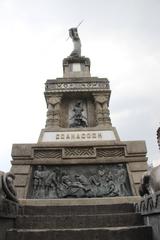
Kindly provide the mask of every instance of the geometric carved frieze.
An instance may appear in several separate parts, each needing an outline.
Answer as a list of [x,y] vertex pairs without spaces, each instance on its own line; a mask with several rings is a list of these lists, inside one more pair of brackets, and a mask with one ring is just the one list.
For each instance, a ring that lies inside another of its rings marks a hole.
[[103,164],[99,165],[94,165],[53,165],[40,165],[32,167],[32,175],[30,184],[30,188],[28,192],[28,198],[44,199],[65,198],[105,197],[130,196],[132,195],[128,173],[127,169],[125,164]]
[[96,156],[96,149],[92,147],[66,147],[68,148],[63,148],[62,153],[62,158],[95,158]]
[[42,149],[44,150],[34,150],[34,157],[37,158],[54,158],[58,159],[56,158],[60,158],[62,157],[62,153],[61,150],[55,149],[57,150]]
[[125,155],[124,150],[124,148],[100,148],[102,149],[97,149],[97,157],[120,157]]
[[57,82],[54,82],[46,84],[46,89],[45,93],[49,92],[54,90],[54,92],[68,92],[73,91],[71,92],[86,91],[103,91],[108,91],[109,89],[109,85],[108,80],[99,81],[101,80],[95,81],[84,81],[84,80],[81,82],[60,82],[60,80],[57,84]]

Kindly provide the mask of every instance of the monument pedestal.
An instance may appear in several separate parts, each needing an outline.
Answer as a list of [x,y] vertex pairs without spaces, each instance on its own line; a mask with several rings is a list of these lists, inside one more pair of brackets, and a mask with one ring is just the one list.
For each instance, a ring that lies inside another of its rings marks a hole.
[[137,196],[141,175],[147,170],[146,148],[143,141],[134,141],[124,142],[117,140],[104,141],[102,140],[77,142],[79,141],[68,142],[57,139],[57,142],[40,142],[36,144],[13,144],[12,155],[13,159],[12,164],[12,170],[16,176],[15,185],[19,198],[31,198],[35,199],[48,198],[70,198],[83,197],[87,198],[100,197]]

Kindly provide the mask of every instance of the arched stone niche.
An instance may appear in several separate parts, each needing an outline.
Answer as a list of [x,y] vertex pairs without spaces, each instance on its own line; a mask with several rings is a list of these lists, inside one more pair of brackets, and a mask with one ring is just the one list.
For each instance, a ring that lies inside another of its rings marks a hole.
[[[96,122],[95,109],[94,100],[91,94],[90,95],[88,94],[79,93],[73,94],[69,93],[71,94],[65,94],[62,98],[61,105],[60,122],[60,126],[63,128],[74,128],[79,127],[77,128],[86,127],[94,127],[96,126]],[[79,126],[75,124],[75,114],[77,110],[81,116],[83,123],[85,122],[86,124]],[[79,110],[76,109],[79,108]]]

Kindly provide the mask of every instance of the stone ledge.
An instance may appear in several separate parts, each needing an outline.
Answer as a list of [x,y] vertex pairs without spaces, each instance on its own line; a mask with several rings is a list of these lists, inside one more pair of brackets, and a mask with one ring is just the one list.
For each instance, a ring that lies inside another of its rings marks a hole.
[[100,198],[89,198],[69,199],[30,199],[19,199],[20,204],[24,206],[63,206],[82,205],[108,205],[112,204],[131,203],[136,203],[140,202],[141,198],[140,196],[133,196],[129,197],[118,197]]
[[[78,158],[72,159],[59,159],[39,158],[33,160],[21,159],[14,159],[14,161],[12,161],[12,166],[19,165],[34,165],[38,164],[51,165],[56,165],[61,164],[59,165],[68,164],[90,164],[113,163],[128,163],[132,162],[137,163],[142,161],[146,162],[147,160],[145,157],[141,158],[134,158],[114,157],[102,157],[104,158],[92,159],[86,159],[88,158],[80,159],[76,159]],[[139,170],[139,172],[142,171],[144,170]]]

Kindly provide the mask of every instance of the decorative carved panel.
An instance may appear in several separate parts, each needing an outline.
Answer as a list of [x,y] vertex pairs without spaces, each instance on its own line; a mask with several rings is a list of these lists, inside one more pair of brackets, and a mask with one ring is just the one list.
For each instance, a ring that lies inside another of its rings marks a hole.
[[97,157],[117,157],[124,156],[124,149],[122,148],[103,148],[105,149],[101,148],[103,149],[97,149]]
[[65,82],[61,81],[57,82],[56,81],[52,82],[48,82],[48,84],[46,84],[46,92],[49,92],[50,90],[54,90],[54,92],[68,92],[73,91],[71,92],[86,91],[103,91],[103,92],[108,90],[109,89],[109,85],[108,80],[100,80],[100,79],[97,81],[84,81],[84,80],[81,82],[67,82],[65,79]]
[[62,157],[65,158],[91,158],[96,157],[96,149],[92,147],[67,147],[69,148],[64,148],[62,151]]
[[36,167],[33,167],[32,176],[30,185],[30,189],[28,194],[28,198],[44,199],[63,198],[69,198],[102,197],[106,197],[127,196],[132,195],[127,170],[125,164],[105,164],[101,165],[84,165],[73,165],[51,166],[44,166],[40,165]]
[[35,150],[34,153],[34,157],[37,158],[54,158],[58,159],[56,158],[61,158],[62,156],[61,150],[52,150],[47,149],[43,150]]

